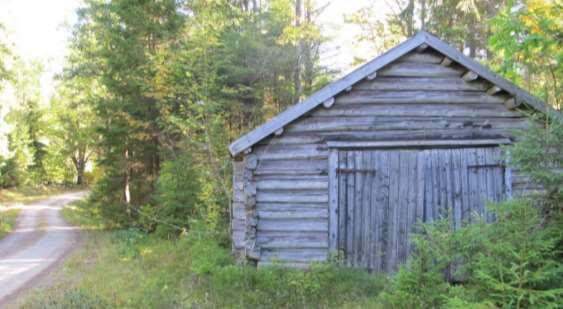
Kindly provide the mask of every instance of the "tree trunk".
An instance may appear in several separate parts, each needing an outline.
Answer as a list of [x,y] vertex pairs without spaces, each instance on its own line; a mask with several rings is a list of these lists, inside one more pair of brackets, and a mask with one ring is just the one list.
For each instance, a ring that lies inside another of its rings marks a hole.
[[130,176],[129,155],[129,150],[126,148],[124,152],[125,166],[124,180],[123,187],[123,192],[124,200],[127,205],[127,211],[130,216],[130,210],[129,205],[131,201],[130,190]]
[[[302,94],[302,85],[301,81],[302,69],[302,60],[303,46],[303,42],[301,38],[299,38],[297,44],[296,57],[296,61],[294,75],[295,100],[295,101],[299,101]],[[302,0],[295,0],[295,27],[297,28],[301,26],[302,12]]]
[[421,23],[421,30],[426,30],[426,0],[421,0],[421,11],[420,15]]
[[[305,70],[304,79],[304,85],[303,90],[307,96],[312,92],[313,85],[314,69],[314,64],[313,60],[314,54],[314,49],[316,48],[316,44],[311,37],[308,37],[304,52],[304,66]],[[306,0],[305,9],[305,22],[308,26],[312,24],[312,0]]]
[[407,25],[407,37],[412,37],[414,34],[414,0],[409,0],[409,2],[405,12]]
[[78,186],[84,185],[84,179],[85,167],[85,163],[83,160],[79,160],[77,166],[77,174],[76,185],[80,185]]

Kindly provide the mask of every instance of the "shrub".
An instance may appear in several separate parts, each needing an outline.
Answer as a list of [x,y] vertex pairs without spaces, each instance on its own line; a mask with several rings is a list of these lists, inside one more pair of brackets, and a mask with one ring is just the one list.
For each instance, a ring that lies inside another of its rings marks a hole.
[[447,219],[422,225],[422,232],[414,237],[414,251],[407,264],[394,277],[391,284],[380,299],[383,304],[395,308],[438,308],[442,307],[455,308],[469,307],[480,308],[498,307],[509,308],[558,308],[563,301],[563,264],[558,257],[559,252],[557,245],[561,238],[561,228],[557,223],[542,224],[542,212],[529,200],[522,199],[509,201],[496,205],[489,205],[490,209],[497,219],[495,223],[486,223],[484,219],[453,232]]
[[187,152],[179,155],[173,160],[164,162],[162,166],[157,184],[157,194],[156,196],[157,206],[150,206],[155,209],[149,210],[144,210],[147,215],[167,223],[159,228],[162,234],[172,234],[180,232],[177,227],[188,229],[189,222],[202,216],[202,214],[198,207],[199,203],[197,194],[201,191],[200,187],[198,174],[191,157]]
[[533,180],[542,185],[547,192],[543,199],[546,205],[546,211],[559,213],[563,212],[563,173],[561,170],[563,167],[563,121],[561,116],[557,117],[558,116],[532,115],[533,124],[528,130],[519,133],[520,139],[515,145],[508,149],[510,154],[509,163],[529,175]]

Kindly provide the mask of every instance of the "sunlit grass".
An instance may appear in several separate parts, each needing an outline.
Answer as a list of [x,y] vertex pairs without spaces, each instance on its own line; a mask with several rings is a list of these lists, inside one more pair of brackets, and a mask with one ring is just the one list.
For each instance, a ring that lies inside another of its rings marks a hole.
[[16,208],[7,209],[7,208],[0,207],[0,239],[2,238],[12,231],[15,227],[17,217],[20,211],[20,209]]
[[21,187],[5,189],[0,189],[0,206],[5,206],[17,204],[24,204],[29,203],[46,198],[50,196],[66,192],[76,191],[80,190],[84,190],[84,188],[74,187],[52,186],[40,186],[36,187]]
[[13,308],[375,308],[374,301],[386,281],[359,270],[343,269],[328,265],[319,265],[307,271],[272,268],[256,268],[234,264],[227,244],[223,244],[195,233],[173,239],[165,239],[136,230],[112,230],[102,229],[97,218],[86,218],[89,214],[87,204],[80,202],[65,208],[65,218],[75,224],[82,224],[82,244],[50,278],[47,284],[34,288],[17,303]]

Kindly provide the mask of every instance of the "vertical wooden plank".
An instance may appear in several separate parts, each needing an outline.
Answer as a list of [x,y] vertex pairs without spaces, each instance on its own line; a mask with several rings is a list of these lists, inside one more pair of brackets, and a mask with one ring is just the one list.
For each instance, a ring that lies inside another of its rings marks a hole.
[[[345,252],[346,248],[347,231],[346,227],[347,219],[347,194],[348,190],[347,185],[347,175],[343,173],[338,173],[339,188],[338,201],[338,248],[340,253]],[[339,151],[338,154],[339,163],[339,168],[343,169],[347,167],[347,153],[344,151]]]
[[391,227],[392,214],[390,198],[390,189],[391,181],[390,177],[391,171],[390,167],[391,163],[389,151],[381,151],[381,168],[383,172],[382,185],[381,183],[382,197],[382,206],[383,216],[380,221],[381,233],[381,270],[385,271],[389,269],[388,262],[389,248],[391,247],[390,236],[392,232]]
[[470,201],[469,194],[470,189],[469,187],[467,166],[468,158],[467,153],[468,155],[468,150],[464,148],[459,150],[459,156],[460,163],[459,168],[461,192],[461,203],[460,214],[462,227],[466,219],[467,221],[470,207],[468,202]]
[[[361,266],[362,238],[361,232],[362,230],[362,201],[363,173],[359,172],[355,172],[355,177],[354,205],[354,228],[354,238],[353,242],[354,246],[354,266]],[[355,162],[355,169],[361,169],[363,168],[361,160],[362,159],[361,152],[355,150],[354,154]]]
[[455,153],[455,149],[448,149],[447,152],[448,162],[447,169],[446,174],[447,172],[447,198],[448,200],[447,205],[448,209],[448,213],[451,217],[450,221],[452,222],[452,226],[456,227],[455,226],[455,218],[454,214],[455,202],[456,191],[455,186],[455,176],[454,172],[455,168],[455,159],[454,157]]
[[409,154],[407,172],[408,170],[408,192],[407,196],[406,219],[405,217],[406,225],[406,231],[404,247],[404,260],[406,261],[411,249],[410,238],[411,233],[414,232],[414,226],[416,222],[417,198],[417,193],[418,187],[417,182],[417,164],[418,160],[417,151],[412,150],[407,153]]
[[399,158],[395,152],[389,152],[389,193],[389,203],[388,236],[388,241],[386,255],[387,253],[387,272],[394,272],[397,264],[397,246],[398,222],[397,224],[398,211],[397,207],[398,203],[399,185],[398,187],[399,164]]
[[387,208],[386,201],[384,197],[385,191],[385,175],[387,171],[385,167],[384,158],[384,153],[380,151],[374,153],[375,166],[377,171],[375,179],[375,183],[373,187],[376,193],[376,197],[374,205],[376,208],[375,216],[371,219],[373,219],[374,236],[375,240],[373,244],[374,246],[374,252],[375,256],[373,260],[373,267],[374,271],[379,272],[383,271],[383,260],[385,241],[385,234],[384,236],[385,229],[384,225],[386,209]]
[[[481,217],[486,218],[485,211],[485,205],[487,201],[487,168],[478,167],[477,170],[479,179],[478,183],[479,193],[479,213]],[[478,161],[477,165],[482,166],[487,164],[485,156],[485,148],[478,148],[477,151],[478,157]]]
[[468,149],[468,160],[467,164],[469,188],[470,188],[469,197],[469,222],[473,222],[473,216],[478,212],[479,206],[478,175],[478,170],[475,168],[470,168],[470,166],[474,166],[478,163],[477,158],[477,148]]
[[333,253],[339,248],[337,243],[338,237],[338,187],[339,183],[337,171],[339,163],[338,160],[338,150],[332,148],[329,153],[329,250]]
[[425,197],[424,212],[424,222],[430,222],[433,220],[434,204],[434,186],[432,166],[432,158],[430,150],[424,150],[423,155],[424,153],[424,164],[425,176],[424,180],[425,188],[425,193],[426,199]]
[[[354,220],[354,210],[355,206],[354,204],[355,182],[355,176],[352,174],[347,174],[347,209],[346,232],[347,236],[346,245],[346,264],[349,266],[353,266],[352,262],[355,258],[354,253],[354,228],[353,224]],[[355,169],[355,155],[353,151],[347,151],[347,168],[351,169]]]
[[510,160],[511,156],[509,151],[507,154],[507,162],[505,162],[504,177],[504,181],[505,189],[504,187],[505,194],[505,198],[508,199],[512,199],[512,171],[510,167]]
[[368,270],[372,270],[373,251],[374,235],[374,231],[372,223],[375,210],[373,200],[375,196],[375,193],[373,189],[373,183],[374,183],[377,171],[373,160],[373,151],[365,151],[364,154],[366,157],[366,164],[367,168],[375,171],[374,173],[370,173],[367,175],[366,188],[365,186],[366,194],[366,203],[367,211],[365,224],[365,228],[364,232],[366,236],[366,241],[364,246],[365,250],[365,266]]
[[416,217],[416,221],[420,221],[424,220],[424,216],[425,194],[425,172],[426,174],[425,166],[426,162],[425,161],[426,156],[425,155],[425,151],[417,151],[417,179],[416,177],[417,185]]
[[462,184],[461,159],[461,155],[462,151],[459,149],[452,150],[453,167],[452,171],[453,179],[453,207],[452,211],[454,223],[454,228],[458,229],[461,227],[462,219],[462,205],[463,201]]
[[440,177],[440,163],[438,155],[436,150],[430,150],[431,154],[432,161],[432,165],[431,169],[432,173],[432,187],[434,200],[432,205],[433,209],[432,214],[433,219],[438,219],[440,218],[442,203],[442,199]]
[[396,151],[398,158],[398,172],[396,176],[398,177],[397,182],[397,200],[395,207],[397,215],[396,218],[397,227],[396,242],[396,249],[397,253],[396,260],[397,265],[403,262],[403,255],[404,239],[406,235],[405,224],[406,226],[406,196],[408,193],[408,172],[407,168],[408,160],[408,153],[404,150]]

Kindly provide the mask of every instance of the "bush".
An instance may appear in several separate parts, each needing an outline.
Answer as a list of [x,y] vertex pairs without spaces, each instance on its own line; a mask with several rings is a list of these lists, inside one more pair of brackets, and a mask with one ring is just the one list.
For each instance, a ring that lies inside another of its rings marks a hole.
[[520,139],[513,147],[508,148],[510,155],[509,162],[515,167],[523,171],[546,190],[546,194],[541,198],[545,205],[544,209],[548,215],[552,213],[559,214],[563,212],[563,173],[561,169],[563,168],[563,121],[561,116],[557,117],[558,116],[532,115],[533,125],[525,131],[519,133]]
[[[193,160],[189,154],[185,153],[179,155],[176,159],[164,162],[162,166],[157,184],[157,192],[156,196],[157,206],[149,206],[154,209],[144,209],[146,217],[152,217],[166,223],[165,225],[160,227],[161,234],[174,234],[179,232],[181,228],[188,229],[189,222],[195,219],[200,218],[202,214],[199,208],[198,195],[201,189],[198,180],[198,173],[194,166]],[[153,220],[151,220],[153,225],[158,224]],[[145,225],[151,225],[151,222],[146,222]]]
[[557,245],[561,239],[561,227],[557,224],[542,224],[542,212],[528,200],[513,200],[496,205],[490,205],[490,211],[498,218],[495,223],[490,224],[482,220],[453,232],[447,219],[423,225],[422,233],[415,236],[413,243],[415,248],[406,266],[402,267],[381,299],[382,303],[395,308],[429,308],[474,306],[479,307],[528,308],[558,308],[563,301],[563,263],[558,257],[559,252]]

